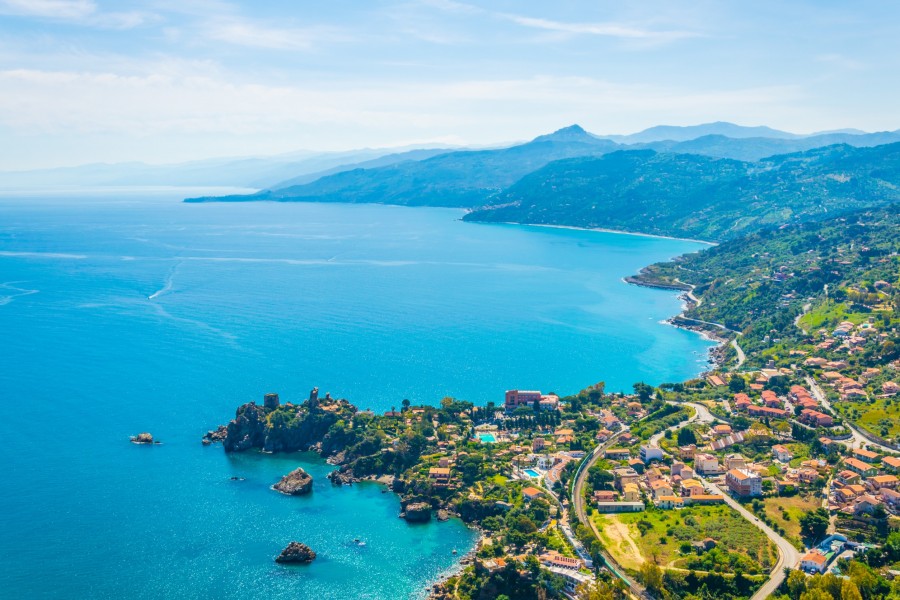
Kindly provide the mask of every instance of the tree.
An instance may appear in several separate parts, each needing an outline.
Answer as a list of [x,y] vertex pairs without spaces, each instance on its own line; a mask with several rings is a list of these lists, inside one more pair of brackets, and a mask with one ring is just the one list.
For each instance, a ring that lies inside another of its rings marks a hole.
[[649,400],[653,392],[654,388],[646,383],[640,382],[634,384],[633,387],[635,393],[639,398],[642,403]]
[[678,430],[677,437],[677,441],[679,446],[684,446],[697,443],[697,439],[695,434],[693,430],[689,427],[685,427]]
[[830,516],[827,510],[819,508],[801,516],[799,520],[803,537],[812,540],[818,540],[822,538],[827,531],[829,524]]
[[735,375],[729,381],[728,385],[730,392],[737,393],[745,391],[746,387],[746,381],[743,377]]
[[807,591],[800,595],[799,600],[835,600],[833,596],[826,591],[821,589],[816,588],[812,590]]
[[597,580],[586,582],[579,586],[576,590],[576,600],[617,600],[625,596],[620,589],[606,582]]
[[526,556],[524,562],[525,566],[533,578],[536,578],[540,572],[541,566],[539,560],[532,553]]
[[862,600],[862,596],[858,587],[853,581],[848,579],[842,581],[840,592],[841,600]]
[[659,566],[650,562],[645,562],[641,567],[639,573],[641,581],[647,589],[653,592],[659,592],[662,590],[663,580],[663,572]]
[[410,405],[410,401],[407,399],[403,399],[401,404],[402,406],[402,412],[406,412],[409,409]]
[[806,591],[807,577],[802,571],[796,570],[791,570],[787,579],[787,586],[790,598],[797,599]]

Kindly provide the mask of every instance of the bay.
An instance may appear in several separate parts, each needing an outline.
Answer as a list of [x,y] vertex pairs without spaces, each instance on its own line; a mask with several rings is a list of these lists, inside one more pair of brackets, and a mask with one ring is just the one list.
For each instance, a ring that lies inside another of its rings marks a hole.
[[[182,204],[177,190],[125,191],[101,194],[39,194],[0,197],[0,392],[5,401],[0,438],[5,493],[0,496],[0,588],[11,597],[118,597],[415,598],[472,544],[475,536],[458,521],[411,526],[398,519],[399,501],[375,484],[333,489],[324,477],[330,468],[314,456],[225,455],[219,447],[201,447],[200,435],[228,419],[238,405],[272,391],[297,402],[314,386],[378,411],[400,405],[401,399],[434,404],[447,395],[478,402],[501,401],[506,388],[533,388],[567,394],[603,379],[611,390],[628,390],[635,381],[679,381],[704,369],[709,342],[660,322],[680,310],[676,294],[626,285],[620,280],[647,264],[703,247],[695,242],[573,230],[461,223],[459,210],[323,204]],[[279,477],[300,464],[317,479],[310,498],[288,498],[268,489]],[[272,558],[292,539],[309,544],[321,557],[309,567],[276,566]],[[129,435],[149,430],[164,444],[142,448],[128,443]]]

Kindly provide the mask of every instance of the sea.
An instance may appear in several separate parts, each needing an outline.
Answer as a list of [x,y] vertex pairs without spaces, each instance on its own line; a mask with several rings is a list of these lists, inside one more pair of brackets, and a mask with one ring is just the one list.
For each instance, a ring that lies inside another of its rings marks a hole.
[[[698,242],[568,229],[464,223],[459,210],[369,205],[286,203],[184,204],[181,198],[211,191],[158,188],[0,193],[0,465],[0,596],[11,598],[419,598],[472,547],[477,536],[457,520],[413,526],[398,518],[399,501],[376,483],[333,488],[324,476],[332,468],[314,455],[226,454],[219,445],[201,446],[201,435],[233,417],[237,406],[276,391],[283,401],[300,402],[313,386],[376,412],[398,407],[403,402],[437,404],[446,395],[478,403],[502,402],[505,389],[520,388],[568,394],[603,380],[608,390],[630,390],[634,382],[662,383],[694,377],[706,367],[711,341],[662,323],[682,308],[676,293],[626,285],[622,278],[653,262],[704,248]],[[280,477],[300,465],[316,480],[311,496],[290,498],[269,489]],[[279,566],[272,559],[293,539],[311,546],[319,557],[309,566]],[[150,431],[161,444],[137,447],[128,437]]]

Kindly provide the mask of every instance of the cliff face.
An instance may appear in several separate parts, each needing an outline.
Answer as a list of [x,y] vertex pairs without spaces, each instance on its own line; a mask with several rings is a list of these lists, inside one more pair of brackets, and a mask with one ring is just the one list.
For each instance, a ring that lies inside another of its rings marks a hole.
[[245,404],[238,408],[235,418],[226,426],[226,433],[222,442],[226,451],[234,452],[255,448],[270,452],[283,452],[313,450],[318,450],[324,455],[329,455],[342,449],[343,445],[328,434],[331,427],[341,419],[351,417],[355,410],[350,404],[343,400],[329,400],[329,404],[325,405],[305,403],[301,406],[285,405],[274,408],[261,406],[251,403]]

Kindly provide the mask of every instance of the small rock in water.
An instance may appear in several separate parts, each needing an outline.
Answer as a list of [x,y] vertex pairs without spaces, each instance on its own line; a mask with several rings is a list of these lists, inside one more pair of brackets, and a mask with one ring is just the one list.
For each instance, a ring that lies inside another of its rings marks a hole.
[[311,492],[313,482],[312,477],[301,468],[297,468],[289,474],[284,476],[278,483],[274,485],[274,489],[280,492],[291,495],[301,495]]
[[139,444],[155,444],[153,436],[149,433],[144,432],[132,437],[131,438],[132,443]]
[[317,557],[316,553],[304,544],[292,540],[288,545],[274,561],[281,563],[309,564]]
[[409,522],[428,522],[431,518],[431,507],[428,503],[422,502],[407,504],[404,512],[402,512],[400,516]]

